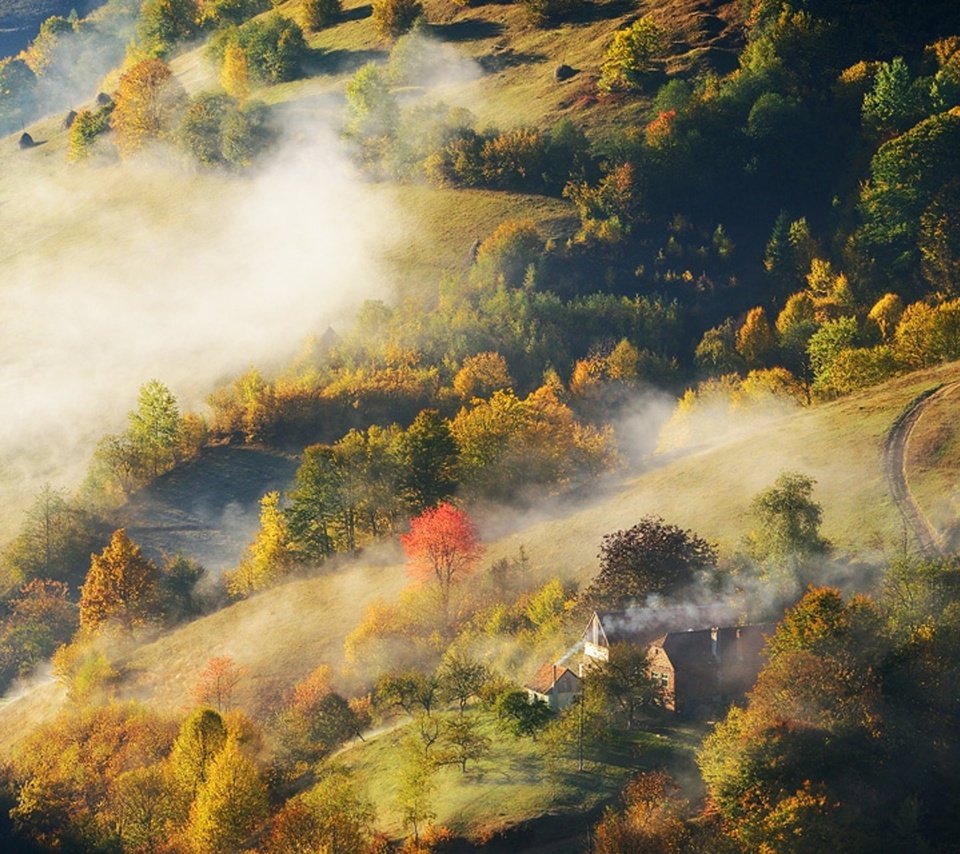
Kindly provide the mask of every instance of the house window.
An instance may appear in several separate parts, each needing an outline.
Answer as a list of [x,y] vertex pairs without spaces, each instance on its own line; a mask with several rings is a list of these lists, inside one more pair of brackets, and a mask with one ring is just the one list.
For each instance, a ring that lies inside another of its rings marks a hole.
[[669,686],[669,677],[668,673],[664,672],[665,673],[660,674],[660,678],[661,686],[665,688]]

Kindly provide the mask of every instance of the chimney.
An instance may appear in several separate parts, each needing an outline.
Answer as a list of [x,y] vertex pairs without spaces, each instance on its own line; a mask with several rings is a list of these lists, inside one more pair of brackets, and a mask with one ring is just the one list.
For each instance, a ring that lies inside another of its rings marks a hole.
[[556,686],[557,680],[557,666],[555,662],[553,665],[553,669],[552,673],[553,677],[552,682],[552,687]]
[[711,648],[711,654],[715,660],[719,661],[718,644],[719,627],[714,626],[710,628]]

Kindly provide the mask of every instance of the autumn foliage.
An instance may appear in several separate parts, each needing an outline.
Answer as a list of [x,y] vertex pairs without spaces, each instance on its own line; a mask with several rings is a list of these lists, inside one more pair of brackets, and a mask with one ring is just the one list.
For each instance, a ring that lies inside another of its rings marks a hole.
[[156,566],[144,557],[139,547],[128,538],[124,529],[119,529],[113,534],[110,544],[98,555],[92,556],[90,569],[81,590],[80,607],[80,624],[83,629],[96,629],[109,620],[115,619],[127,632],[158,614],[160,573]]
[[174,127],[186,103],[186,94],[180,83],[175,79],[169,66],[159,59],[150,59],[136,64],[121,77],[116,104],[111,120],[111,125],[117,135],[117,144],[123,156],[130,155],[142,149],[151,142],[159,139]]
[[437,507],[427,510],[412,520],[409,533],[401,536],[401,542],[408,557],[408,569],[412,577],[421,582],[435,580],[439,587],[442,601],[445,611],[449,600],[451,585],[475,568],[483,552],[483,548],[473,522],[467,513],[449,503],[443,503]]

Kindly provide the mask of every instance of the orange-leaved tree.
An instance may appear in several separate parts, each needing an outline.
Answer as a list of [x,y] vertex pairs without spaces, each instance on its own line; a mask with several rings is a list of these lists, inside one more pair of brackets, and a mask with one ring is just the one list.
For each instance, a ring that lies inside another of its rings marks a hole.
[[116,105],[111,120],[111,125],[116,133],[118,149],[125,156],[133,154],[160,138],[175,127],[186,105],[187,97],[183,86],[177,81],[168,65],[159,59],[148,59],[133,65],[120,79]]
[[216,656],[209,659],[192,692],[193,699],[199,705],[205,705],[214,706],[219,714],[232,703],[233,691],[246,674],[246,669],[237,665],[231,656]]
[[128,538],[123,528],[114,532],[108,546],[98,555],[92,555],[91,565],[82,588],[79,605],[81,628],[95,630],[108,620],[115,619],[127,632],[159,615],[159,584],[160,572],[154,564],[143,556],[139,547]]
[[408,568],[411,575],[421,581],[436,580],[439,587],[444,616],[447,612],[451,585],[475,568],[483,552],[483,547],[474,524],[466,512],[449,503],[442,503],[436,507],[428,509],[411,521],[409,533],[401,536],[401,542],[409,560]]

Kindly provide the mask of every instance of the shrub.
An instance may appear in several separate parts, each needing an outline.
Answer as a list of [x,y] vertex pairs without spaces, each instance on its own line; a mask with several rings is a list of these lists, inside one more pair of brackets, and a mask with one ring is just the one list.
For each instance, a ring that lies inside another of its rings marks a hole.
[[221,66],[225,60],[228,48],[232,44],[238,46],[245,57],[250,78],[255,81],[268,84],[293,80],[300,74],[300,64],[306,52],[306,45],[301,27],[296,23],[274,12],[265,18],[252,20],[239,27],[226,30],[212,42],[211,47]]
[[481,152],[483,176],[490,186],[501,189],[539,189],[543,184],[543,177],[548,167],[546,152],[546,136],[536,128],[519,128],[501,134],[483,144]]
[[211,25],[215,26],[228,25],[239,25],[253,17],[267,10],[270,6],[269,0],[203,0],[199,20],[201,25]]
[[509,220],[500,224],[489,237],[485,239],[478,249],[477,258],[477,276],[483,281],[491,281],[502,277],[506,285],[516,287],[520,285],[529,266],[536,263],[543,249],[543,240],[532,221],[526,220]]
[[542,25],[548,23],[554,23],[563,19],[579,6],[585,5],[582,0],[520,0],[530,18],[534,23]]
[[318,31],[334,23],[341,13],[341,0],[301,0],[298,11],[298,15],[301,26],[307,31]]
[[410,29],[414,23],[423,13],[423,7],[419,0],[374,0],[372,8],[372,16],[374,25],[379,36],[386,39],[396,39]]
[[92,154],[94,145],[98,137],[109,130],[110,122],[110,115],[114,109],[112,103],[95,111],[83,110],[79,112],[70,128],[68,154],[68,159],[75,161],[84,160]]
[[629,27],[616,33],[602,65],[598,87],[605,92],[637,90],[642,86],[644,77],[654,69],[654,59],[661,48],[663,36],[662,30],[648,16],[644,16]]

